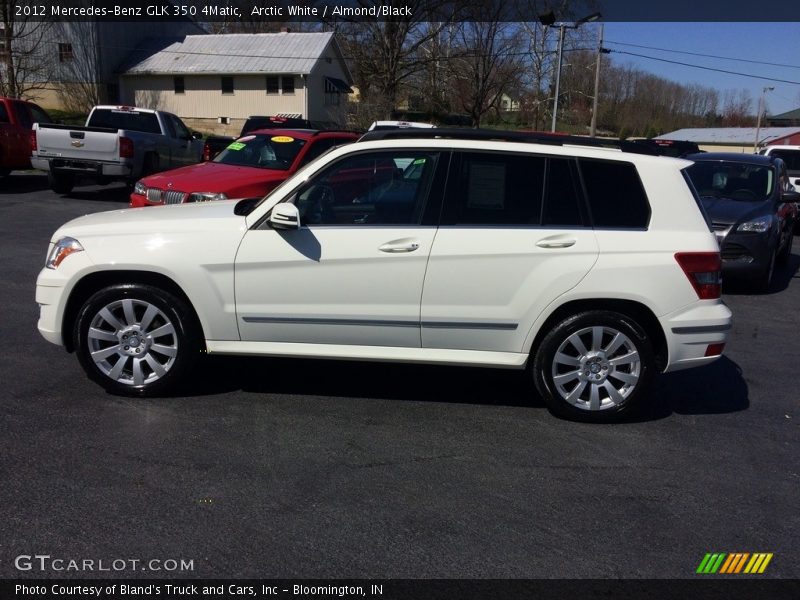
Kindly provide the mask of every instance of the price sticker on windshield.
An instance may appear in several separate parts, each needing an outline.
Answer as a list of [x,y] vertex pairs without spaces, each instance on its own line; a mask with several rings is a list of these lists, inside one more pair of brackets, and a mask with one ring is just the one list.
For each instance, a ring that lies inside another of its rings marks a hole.
[[272,143],[273,142],[280,143],[290,143],[294,141],[294,138],[287,136],[275,136],[271,138]]
[[229,150],[239,151],[240,150],[244,148],[245,148],[246,144],[238,142],[235,142],[230,144],[227,148]]

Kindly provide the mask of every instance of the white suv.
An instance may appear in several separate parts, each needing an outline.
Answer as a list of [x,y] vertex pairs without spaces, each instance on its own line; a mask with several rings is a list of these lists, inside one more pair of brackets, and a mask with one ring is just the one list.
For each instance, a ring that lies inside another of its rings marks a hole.
[[355,144],[333,150],[304,168],[265,198],[125,210],[89,215],[69,222],[54,233],[35,296],[41,310],[38,328],[45,339],[75,351],[87,375],[114,394],[157,395],[181,383],[202,353],[351,359],[530,369],[536,388],[554,414],[599,422],[617,418],[646,396],[655,373],[705,365],[720,357],[731,326],[731,313],[721,300],[719,248],[684,172],[690,162],[593,146],[587,141],[496,132],[432,130],[376,131]]

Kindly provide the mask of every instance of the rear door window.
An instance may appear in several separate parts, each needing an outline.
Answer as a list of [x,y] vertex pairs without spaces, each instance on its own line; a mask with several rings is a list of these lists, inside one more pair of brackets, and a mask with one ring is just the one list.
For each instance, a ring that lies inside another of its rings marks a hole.
[[588,200],[590,210],[594,225],[598,228],[625,229],[646,229],[649,223],[651,212],[649,202],[635,166],[630,162],[587,159],[579,159],[579,165]]

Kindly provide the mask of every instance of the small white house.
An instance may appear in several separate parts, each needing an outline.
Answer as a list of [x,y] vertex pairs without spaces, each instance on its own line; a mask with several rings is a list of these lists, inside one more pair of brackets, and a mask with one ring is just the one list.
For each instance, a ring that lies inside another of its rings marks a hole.
[[244,119],[252,115],[274,115],[295,116],[343,126],[352,77],[332,32],[282,32],[254,34],[188,35],[180,38],[148,40],[137,48],[121,70],[120,86],[123,103],[170,111],[182,117],[190,127],[220,133],[237,133]]

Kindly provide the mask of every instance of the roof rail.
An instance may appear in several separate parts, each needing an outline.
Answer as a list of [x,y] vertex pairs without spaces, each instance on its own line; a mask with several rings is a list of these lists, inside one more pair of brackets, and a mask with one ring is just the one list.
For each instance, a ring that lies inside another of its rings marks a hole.
[[529,143],[534,143],[563,146],[568,145],[576,145],[592,147],[618,149],[624,152],[652,155],[657,155],[656,151],[646,146],[625,140],[613,140],[543,132],[527,132],[483,129],[445,128],[426,129],[418,128],[368,131],[358,141],[370,141],[392,139],[448,139],[471,140],[502,141]]

